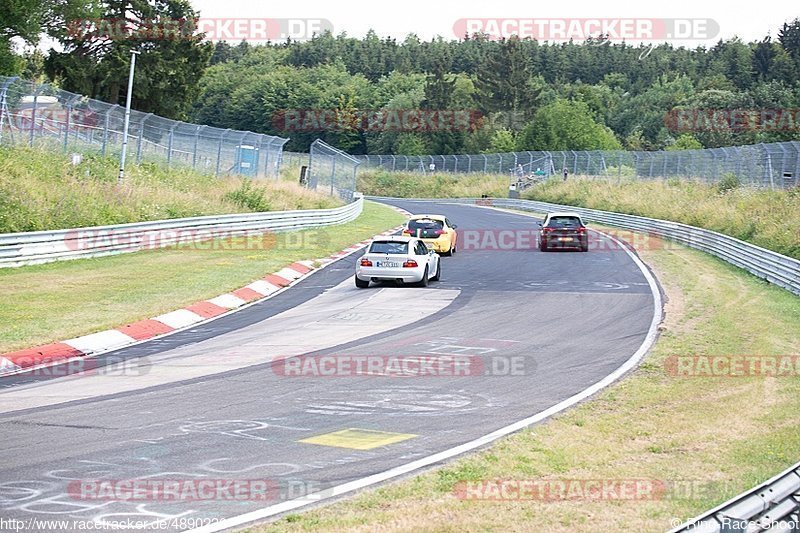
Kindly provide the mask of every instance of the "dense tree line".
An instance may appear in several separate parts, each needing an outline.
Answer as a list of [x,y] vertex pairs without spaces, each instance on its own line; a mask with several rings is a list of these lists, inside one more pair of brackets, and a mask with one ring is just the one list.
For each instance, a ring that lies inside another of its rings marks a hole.
[[[425,42],[410,34],[403,42],[370,33],[362,39],[325,34],[305,42],[290,42],[261,46],[217,44],[193,110],[193,120],[222,127],[240,128],[292,137],[288,148],[303,150],[317,136],[356,153],[471,153],[516,150],[565,149],[672,149],[747,144],[800,138],[800,129],[715,128],[711,131],[684,131],[668,121],[671,112],[682,109],[800,109],[800,18],[780,28],[777,37],[747,44],[736,38],[718,42],[710,48],[676,48],[668,44],[634,46],[595,38],[584,43],[548,44],[526,39],[490,40],[480,35],[449,41],[438,39]],[[283,124],[273,118],[283,110],[330,109],[339,117],[349,117],[355,109],[476,109],[483,115],[469,130],[447,132],[361,131],[357,128],[338,127],[326,131],[282,130]]]
[[[242,129],[291,137],[289,149],[304,150],[318,137],[354,153],[464,153],[552,149],[671,149],[767,142],[800,138],[800,125],[777,129],[717,128],[712,131],[681,131],[668,118],[681,109],[800,109],[800,18],[777,29],[777,36],[747,43],[735,38],[692,50],[667,44],[637,46],[595,38],[582,43],[545,43],[527,39],[492,40],[480,34],[459,39],[423,41],[411,34],[401,41],[369,33],[361,39],[327,33],[307,41],[274,43],[263,45],[210,43],[183,26],[178,36],[159,33],[142,21],[165,20],[192,21],[197,15],[187,0],[12,0],[10,9],[0,12],[0,74],[44,76],[63,88],[115,103],[123,103],[130,49],[140,50],[133,106],[139,110],[225,128]],[[370,111],[397,116],[412,110],[470,110],[468,128],[364,128]],[[60,41],[63,52],[14,54],[10,43],[14,37],[34,44],[43,32]],[[75,20],[117,20],[131,20],[122,34],[92,27],[75,27]],[[328,118],[323,125],[298,120],[296,110],[311,110]]]

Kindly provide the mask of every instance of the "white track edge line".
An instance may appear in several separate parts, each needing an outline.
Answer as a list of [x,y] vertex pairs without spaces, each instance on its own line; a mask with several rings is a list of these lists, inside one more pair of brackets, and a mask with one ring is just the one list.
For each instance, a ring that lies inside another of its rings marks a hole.
[[[545,410],[466,443],[392,469],[333,487],[327,490],[226,519],[216,523],[189,530],[190,533],[214,533],[264,519],[311,504],[316,503],[395,478],[475,449],[548,418],[582,401],[612,384],[638,364],[655,343],[662,318],[662,299],[660,290],[654,276],[640,258],[615,238],[602,232],[599,232],[616,242],[631,258],[644,275],[653,296],[653,317],[645,339],[637,351],[624,363],[613,372],[595,384]],[[534,216],[521,213],[517,213],[523,216]]]

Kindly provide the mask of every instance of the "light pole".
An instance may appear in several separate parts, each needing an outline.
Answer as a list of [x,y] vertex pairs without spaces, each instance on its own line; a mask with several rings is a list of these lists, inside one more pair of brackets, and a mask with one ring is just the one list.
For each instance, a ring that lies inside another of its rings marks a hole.
[[126,157],[128,138],[129,121],[131,108],[131,101],[136,57],[140,52],[131,49],[131,59],[128,83],[126,103],[123,132],[122,148],[120,160],[120,168],[118,178],[118,183],[122,183],[124,180],[124,173]]

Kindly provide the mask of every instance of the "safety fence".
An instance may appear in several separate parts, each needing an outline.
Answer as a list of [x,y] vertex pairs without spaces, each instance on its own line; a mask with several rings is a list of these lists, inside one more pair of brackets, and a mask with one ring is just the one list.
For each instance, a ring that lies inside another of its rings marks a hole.
[[357,187],[356,177],[360,161],[354,157],[318,139],[311,144],[309,156],[309,170],[307,186],[320,192],[327,192],[332,196],[337,196],[348,201],[353,197]]
[[281,164],[282,168],[297,168],[310,165],[310,154],[306,152],[298,152],[282,151],[282,162]]
[[0,234],[0,268],[45,263],[55,261],[109,255],[151,249],[192,245],[205,250],[214,239],[245,239],[271,232],[299,230],[345,223],[357,218],[363,210],[363,198],[357,194],[354,201],[342,207],[330,209],[265,212],[208,216],[61,230]]
[[542,213],[568,210],[577,213],[587,220],[622,228],[670,240],[706,252],[800,296],[800,261],[720,233],[680,223],[631,215],[522,199],[468,199],[424,199],[431,202],[482,205],[486,205]]
[[469,155],[366,155],[356,156],[363,164],[363,168],[381,168],[389,171],[480,173],[506,174],[520,178],[545,178],[555,174],[567,174],[611,178],[638,178],[653,179],[684,178],[714,183],[733,175],[742,184],[758,187],[781,189],[800,186],[800,141],[784,142],[708,149],[664,151],[533,151]]
[[[14,77],[0,77],[0,144],[38,146],[66,152],[93,153],[111,156],[121,152],[125,111],[123,107],[61,90],[48,84],[39,84]],[[149,161],[170,165],[186,165],[206,174],[223,175],[233,174],[253,177],[276,176],[280,167],[282,150],[288,139],[245,131],[217,128],[172,120],[131,109],[129,125],[128,156],[135,162]]]

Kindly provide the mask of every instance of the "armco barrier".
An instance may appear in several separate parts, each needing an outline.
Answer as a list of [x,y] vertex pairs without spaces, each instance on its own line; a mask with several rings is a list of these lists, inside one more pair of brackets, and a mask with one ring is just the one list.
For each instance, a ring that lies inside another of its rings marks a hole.
[[[662,237],[711,254],[795,294],[800,295],[800,261],[720,233],[680,223],[631,215],[521,199],[423,199],[440,203],[483,204],[491,203],[492,206],[544,213],[567,210],[577,212],[586,220]],[[391,198],[374,198],[389,200]]]
[[[794,293],[800,295],[800,261],[782,255],[719,233],[675,222],[610,212],[521,199],[424,199],[441,203],[484,205],[543,213],[567,210],[577,212],[586,220],[659,236],[714,255]],[[787,470],[764,483],[701,515],[670,531],[670,533],[713,533],[777,531],[800,532],[800,462]],[[376,200],[397,200],[393,198],[370,197]]]
[[787,470],[764,483],[701,515],[670,531],[670,533],[710,533],[745,532],[751,533],[765,531],[800,532],[800,462]]
[[0,268],[37,264],[61,260],[83,258],[138,251],[155,242],[163,247],[196,240],[205,235],[210,238],[307,229],[344,223],[356,219],[363,210],[363,197],[357,196],[354,201],[342,207],[331,209],[266,212],[185,218],[157,221],[50,231],[0,234]]

